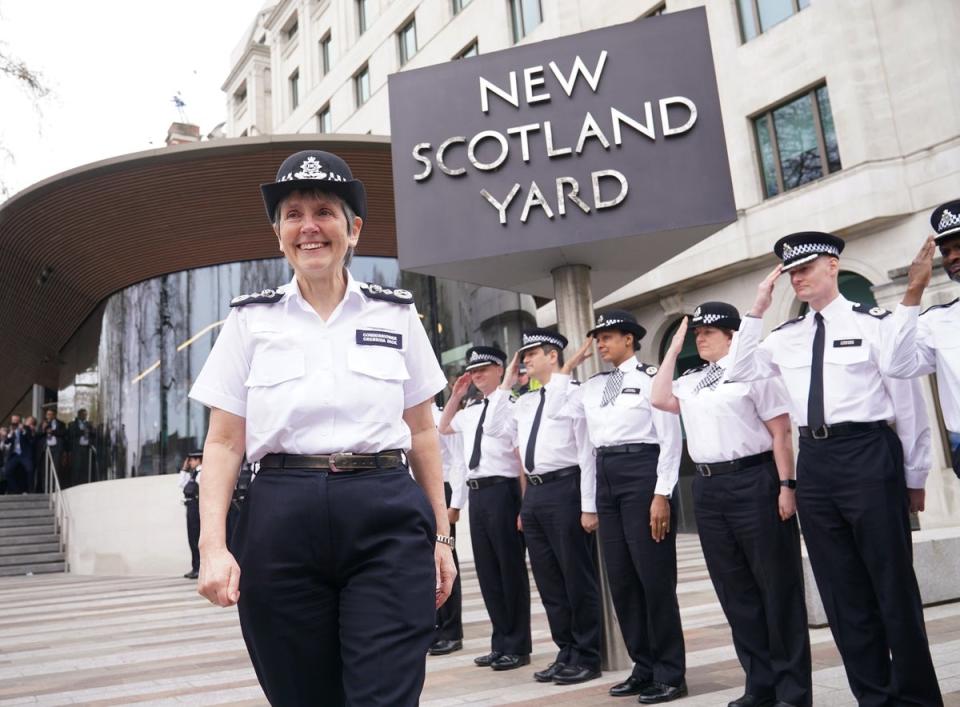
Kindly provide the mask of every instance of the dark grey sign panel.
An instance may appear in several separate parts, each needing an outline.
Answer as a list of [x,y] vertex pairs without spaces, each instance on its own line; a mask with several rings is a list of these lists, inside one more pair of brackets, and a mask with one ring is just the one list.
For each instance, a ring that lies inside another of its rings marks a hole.
[[562,264],[590,265],[595,296],[602,297],[734,221],[736,216],[705,11],[697,8],[389,76],[393,168],[399,260],[402,269],[544,296],[553,295],[551,271]]

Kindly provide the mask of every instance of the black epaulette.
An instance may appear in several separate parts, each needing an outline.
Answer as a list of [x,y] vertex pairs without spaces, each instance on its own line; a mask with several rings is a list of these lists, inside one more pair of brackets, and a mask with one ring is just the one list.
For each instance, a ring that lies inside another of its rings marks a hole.
[[234,297],[230,303],[230,307],[237,307],[249,305],[249,304],[274,303],[282,299],[284,293],[278,290],[270,289],[265,289],[258,293],[245,294]]
[[589,377],[592,378],[590,379],[600,376],[609,375],[613,372],[611,371],[601,371]]
[[806,313],[795,318],[785,321],[776,327],[771,331],[778,331],[781,329],[804,320],[806,316]]
[[701,371],[708,367],[709,364],[705,363],[699,366],[685,370],[681,375],[681,377]]
[[572,380],[571,379],[570,384],[576,386],[580,386],[581,384],[581,382],[577,380]]
[[947,303],[942,304],[932,305],[922,312],[921,311],[921,316],[932,310],[943,308],[948,308],[960,301],[960,296],[952,301]]
[[642,363],[637,366],[637,370],[642,372],[651,377],[654,377],[659,370],[657,366]]
[[882,319],[891,314],[890,311],[879,306],[869,307],[866,305],[858,303],[854,303],[852,309],[856,312],[872,316],[878,319]]
[[377,284],[360,282],[359,286],[367,296],[373,299],[391,302],[399,304],[405,304],[409,305],[414,303],[414,299],[412,293],[403,289],[394,289],[384,288]]

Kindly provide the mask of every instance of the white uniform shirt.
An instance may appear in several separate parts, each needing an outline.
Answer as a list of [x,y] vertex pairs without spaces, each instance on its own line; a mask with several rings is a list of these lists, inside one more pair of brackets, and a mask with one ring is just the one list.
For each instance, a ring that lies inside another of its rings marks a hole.
[[495,429],[499,426],[492,418],[495,410],[494,400],[490,400],[484,423],[484,432],[481,438],[481,454],[478,466],[474,469],[468,469],[474,445],[475,435],[483,408],[483,402],[477,402],[457,412],[450,423],[450,427],[461,436],[461,441],[467,480],[498,476],[517,478],[520,472],[519,464],[515,451],[516,444],[514,436],[501,424],[497,434],[488,433],[488,427]]
[[[190,480],[191,475],[189,470],[185,470],[181,469],[179,473],[178,488],[182,491],[186,485]],[[197,469],[196,481],[199,485],[202,466],[198,466]]]
[[935,372],[945,425],[951,432],[960,433],[960,299],[956,299],[949,304],[930,308],[921,315],[918,306],[913,307],[898,305],[893,316],[893,334],[884,339],[881,362],[884,373],[899,378],[909,378]]
[[492,405],[497,404],[497,420],[503,420],[510,435],[516,439],[521,462],[525,460],[527,446],[543,389],[544,407],[536,440],[534,459],[535,468],[529,473],[544,474],[576,465],[580,465],[581,512],[596,513],[596,469],[595,458],[589,438],[585,416],[566,404],[565,380],[555,385],[549,385],[523,394],[514,402],[510,402],[508,393],[499,389],[490,396]]
[[402,419],[403,411],[427,400],[447,385],[414,306],[372,298],[349,273],[345,296],[325,323],[301,295],[296,279],[278,289],[284,296],[277,302],[234,307],[189,395],[193,400],[246,418],[246,458],[255,463],[268,453],[327,454],[342,452],[371,453],[389,449],[410,449],[411,432]]
[[744,383],[726,381],[727,372],[735,360],[732,352],[716,363],[725,370],[721,380],[713,390],[706,388],[694,391],[707,372],[707,366],[684,374],[673,383],[673,391],[680,404],[690,458],[697,463],[713,463],[731,461],[770,451],[772,447],[772,437],[763,422],[789,412],[788,395],[781,378],[775,377]]
[[[930,467],[931,434],[918,381],[899,380],[880,375],[880,345],[884,338],[892,335],[890,316],[882,318],[853,310],[855,305],[840,295],[822,310],[825,326],[824,369],[823,373],[825,423],[831,425],[846,422],[894,421],[904,451],[906,483],[909,488],[922,489]],[[796,426],[806,426],[813,342],[816,327],[814,315],[809,313],[802,318],[778,327],[761,343],[762,320],[754,317],[744,317],[739,331],[736,362],[727,375],[727,379],[745,381],[781,375],[789,395],[791,415]]]
[[613,403],[603,407],[601,401],[607,378],[607,374],[598,374],[580,385],[573,385],[568,376],[554,374],[551,382],[560,383],[565,380],[568,393],[568,405],[572,405],[571,415],[583,414],[586,418],[590,442],[594,448],[599,447],[644,443],[660,445],[655,494],[670,496],[678,480],[682,446],[682,436],[678,415],[657,410],[650,403],[650,395],[655,367],[646,367],[631,356],[618,367],[624,372],[621,392]]
[[[445,435],[439,434],[443,477],[443,481],[451,485],[451,499],[450,508],[463,508],[466,502],[467,488],[465,483],[466,469],[462,448],[462,435],[458,434]],[[440,409],[434,404],[432,408],[435,424],[439,424],[441,413]]]

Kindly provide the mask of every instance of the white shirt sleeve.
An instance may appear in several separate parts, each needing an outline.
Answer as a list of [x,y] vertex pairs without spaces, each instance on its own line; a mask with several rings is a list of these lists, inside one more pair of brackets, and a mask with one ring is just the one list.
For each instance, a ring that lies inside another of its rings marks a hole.
[[916,379],[907,380],[883,377],[884,385],[894,404],[896,433],[903,446],[906,487],[912,489],[923,489],[932,464],[931,449],[931,431],[921,390],[920,380]]
[[670,497],[675,489],[679,476],[679,468],[682,451],[682,435],[679,415],[658,410],[651,406],[653,424],[656,431],[660,447],[657,470],[657,480],[654,493],[660,495]]
[[761,344],[760,340],[763,324],[762,318],[746,316],[742,319],[737,338],[735,361],[727,375],[728,380],[744,382],[767,378],[779,375],[779,369],[772,361],[772,351]]
[[764,421],[768,421],[783,414],[789,413],[789,399],[786,387],[780,376],[758,380],[750,383],[752,399],[760,419]]
[[189,472],[185,471],[182,468],[179,473],[178,488],[182,491],[189,480],[190,476]]
[[446,387],[447,382],[421,322],[415,306],[411,305],[407,308],[409,315],[409,322],[407,330],[408,341],[405,356],[405,363],[410,377],[404,383],[404,409],[411,408],[429,399]]
[[936,352],[929,344],[929,336],[924,335],[919,306],[906,306],[898,304],[891,319],[892,325],[880,343],[880,366],[883,374],[898,378],[910,378],[935,372],[936,368]]
[[451,487],[451,508],[461,509],[465,506],[467,494],[466,479],[466,466],[464,462],[462,447],[462,435],[456,434],[445,437],[445,442],[449,444],[450,454],[449,483]]
[[203,367],[190,390],[189,397],[209,407],[221,409],[238,416],[246,418],[247,389],[245,384],[250,372],[251,353],[239,309],[233,308],[228,316]]
[[581,417],[573,420],[574,433],[578,449],[578,460],[581,471],[580,482],[581,504],[581,513],[596,513],[596,458],[593,447],[590,441],[585,417]]

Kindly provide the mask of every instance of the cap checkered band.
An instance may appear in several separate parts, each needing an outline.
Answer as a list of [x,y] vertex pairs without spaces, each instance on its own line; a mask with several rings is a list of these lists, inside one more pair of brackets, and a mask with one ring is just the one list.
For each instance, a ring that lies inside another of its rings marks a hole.
[[486,363],[493,363],[498,364],[502,363],[499,358],[492,354],[473,351],[468,362],[470,365],[483,362]]
[[941,232],[953,228],[960,227],[960,215],[956,215],[952,213],[947,209],[944,209],[938,225],[937,230]]
[[311,179],[329,181],[344,182],[349,181],[341,175],[334,172],[324,171],[323,166],[314,156],[309,156],[301,165],[298,171],[289,173],[279,178],[277,182],[283,182],[295,180],[307,180]]
[[726,315],[708,313],[708,314],[703,315],[701,319],[703,323],[709,325],[719,320],[727,318]]
[[823,243],[805,243],[795,246],[784,244],[782,250],[782,258],[784,262],[810,255],[831,255],[839,257],[840,253],[839,249],[835,246]]
[[524,348],[538,345],[547,344],[555,346],[561,349],[565,348],[564,344],[559,338],[544,334],[530,334],[524,333],[522,337],[522,347]]
[[599,327],[612,327],[621,324],[627,323],[631,324],[635,324],[634,322],[630,322],[625,319],[604,319],[602,314],[599,318],[598,316],[597,325]]

